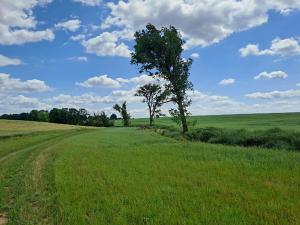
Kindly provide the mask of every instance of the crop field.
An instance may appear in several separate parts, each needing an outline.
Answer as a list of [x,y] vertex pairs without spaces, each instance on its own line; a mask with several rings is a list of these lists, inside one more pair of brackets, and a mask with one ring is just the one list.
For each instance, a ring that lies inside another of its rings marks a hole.
[[[226,146],[179,140],[162,136],[152,130],[142,130],[135,127],[88,128],[56,124],[0,120],[0,131],[2,136],[0,140],[0,225],[17,225],[124,225],[128,224],[175,225],[201,224],[218,225],[271,225],[300,224],[300,152],[293,151]],[[268,115],[250,115],[194,117],[198,120],[197,126],[208,126],[257,129],[276,128],[300,130],[300,114],[270,114]],[[161,125],[174,124],[167,118],[162,118],[155,122]],[[132,125],[146,124],[147,120],[134,119]],[[21,133],[25,135],[14,135]]]
[[[300,131],[300,113],[271,113],[267,114],[251,114],[229,115],[222,115],[200,116],[192,116],[188,119],[191,124],[195,123],[193,128],[208,127],[215,127],[224,128],[239,129],[243,128],[251,130],[263,129],[267,129],[277,127],[284,129],[289,129],[296,130]],[[170,126],[177,127],[177,124],[168,117],[163,117],[155,120],[155,124],[159,126]],[[149,123],[149,118],[140,118],[131,120],[131,126],[136,126],[143,125]],[[121,126],[121,122],[119,119],[116,124]]]
[[17,122],[9,120],[0,120],[0,139],[2,135],[3,136],[13,135],[24,134],[35,132],[57,130],[67,130],[71,129],[78,128],[78,127],[71,125],[55,124],[39,122],[29,121],[19,121]]

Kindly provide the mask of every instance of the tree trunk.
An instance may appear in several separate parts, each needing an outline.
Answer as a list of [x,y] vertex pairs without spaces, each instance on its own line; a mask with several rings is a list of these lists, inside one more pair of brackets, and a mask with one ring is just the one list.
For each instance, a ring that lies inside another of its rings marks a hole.
[[150,126],[154,125],[153,124],[153,116],[152,109],[150,105],[148,105],[149,111],[149,116]]
[[150,115],[150,126],[153,126],[153,115]]
[[187,123],[184,109],[183,104],[182,102],[179,102],[178,105],[180,115],[182,126],[182,132],[184,133],[188,131],[188,127]]

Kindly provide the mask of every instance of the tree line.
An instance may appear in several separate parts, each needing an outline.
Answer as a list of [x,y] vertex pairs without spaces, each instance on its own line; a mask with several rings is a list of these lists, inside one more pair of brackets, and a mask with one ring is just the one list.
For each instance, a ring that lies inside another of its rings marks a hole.
[[54,108],[50,111],[44,110],[33,110],[28,113],[12,114],[4,114],[0,116],[0,119],[17,120],[24,120],[33,121],[46,122],[66,124],[77,125],[87,126],[106,127],[113,126],[116,119],[118,119],[116,114],[112,114],[109,118],[105,112],[89,114],[87,110],[82,108],[81,109],[69,108]]

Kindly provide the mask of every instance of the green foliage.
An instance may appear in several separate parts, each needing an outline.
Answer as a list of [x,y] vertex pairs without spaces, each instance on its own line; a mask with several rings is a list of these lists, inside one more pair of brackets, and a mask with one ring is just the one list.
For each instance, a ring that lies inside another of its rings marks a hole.
[[[277,149],[296,150],[300,150],[300,132],[288,130],[283,130],[279,128],[274,128],[266,130],[261,130],[251,131],[244,129],[228,129],[212,127],[203,128],[195,129],[185,133],[184,137],[189,140],[196,141],[200,141],[209,143],[231,145],[236,145],[248,147],[257,147]],[[164,133],[164,135],[168,136],[168,133]]]
[[56,108],[54,108],[49,112],[50,122],[57,123],[67,124],[80,125],[88,125],[87,122],[88,124],[87,118],[88,120],[89,115],[85,109],[80,109],[78,110],[74,108],[64,108],[60,109]]
[[118,119],[116,114],[111,114],[110,119],[111,120],[117,120]]
[[89,126],[104,127],[109,127],[114,125],[114,121],[109,119],[107,115],[106,116],[105,112],[101,112],[100,114],[95,114],[92,116],[88,117],[87,122],[86,126],[87,125]]
[[150,75],[154,75],[162,78],[166,80],[165,88],[172,95],[169,99],[177,105],[177,111],[172,110],[171,113],[178,112],[176,115],[181,119],[183,133],[187,131],[188,127],[186,119],[187,109],[191,102],[187,95],[187,91],[192,89],[192,84],[188,79],[190,74],[189,71],[192,64],[192,59],[185,60],[182,56],[184,42],[178,30],[174,26],[164,27],[158,30],[153,24],[148,24],[145,29],[135,32],[135,39],[136,43],[134,47],[134,51],[132,54],[131,63],[140,66],[140,72],[146,72]]
[[127,101],[123,102],[121,106],[117,104],[116,104],[112,107],[121,114],[123,122],[123,124],[125,127],[129,126],[130,119],[130,115],[127,111],[127,106],[126,102]]
[[44,110],[33,110],[29,113],[11,114],[4,114],[0,116],[0,119],[17,120],[27,120],[34,121],[45,122],[49,122],[49,115],[48,111]]
[[157,84],[146,84],[146,85],[139,87],[139,88],[136,93],[135,96],[139,96],[143,97],[143,102],[146,103],[149,111],[149,115],[150,125],[151,127],[153,125],[154,119],[155,117],[163,115],[160,108],[166,101],[169,94],[168,90],[163,90],[161,86]]

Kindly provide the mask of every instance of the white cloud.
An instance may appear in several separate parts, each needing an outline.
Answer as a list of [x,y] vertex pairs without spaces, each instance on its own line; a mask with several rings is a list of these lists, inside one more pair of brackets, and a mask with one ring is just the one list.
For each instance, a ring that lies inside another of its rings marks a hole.
[[73,0],[73,2],[78,2],[88,6],[99,6],[101,4],[101,0]]
[[87,62],[88,60],[89,59],[85,56],[79,56],[77,57],[69,57],[68,60],[75,61],[83,62]]
[[158,81],[158,80],[150,76],[143,74],[142,75],[130,78],[125,78],[119,77],[115,79],[111,78],[107,75],[103,75],[97,76],[92,77],[83,82],[76,82],[76,85],[88,88],[97,87],[98,87],[119,88],[125,84],[135,84],[139,86],[150,83],[155,83],[160,82],[158,83],[163,83],[163,81],[162,80]]
[[[63,107],[85,108],[92,113],[104,110],[108,113],[114,112],[112,109],[112,105],[126,100],[128,104],[128,109],[133,117],[147,117],[148,113],[145,104],[141,102],[141,98],[134,95],[138,87],[136,87],[126,90],[114,90],[110,95],[100,96],[90,93],[86,93],[81,95],[59,94],[59,95],[44,99],[40,99],[32,97],[27,97],[23,95],[11,96],[6,96],[0,93],[0,114],[5,113],[17,113],[29,111],[33,109],[50,109],[54,107],[62,108]],[[299,98],[279,99],[267,99],[261,104],[250,104],[235,100],[228,96],[214,95],[195,90],[187,93],[192,100],[192,104],[189,108],[189,112],[195,115],[231,114],[236,113],[255,113],[278,112],[293,112],[300,111],[300,102]],[[168,114],[168,109],[173,108],[172,104],[165,104],[162,109],[164,113]]]
[[14,58],[10,58],[1,54],[0,55],[0,67],[12,65],[18,65],[22,64],[22,61],[20,59]]
[[[142,74],[142,75],[134,77],[127,79],[121,78],[117,78],[116,80],[121,83],[132,83],[140,85],[144,85],[150,83],[154,83],[158,82],[156,78],[153,77],[148,75]],[[159,82],[162,83],[162,81]]]
[[12,95],[4,95],[0,93],[0,106],[1,104],[0,111],[0,115],[6,113],[15,113],[28,112],[32,110],[33,109],[48,109],[51,107],[50,106],[42,102],[37,98],[33,97],[29,97],[22,95],[10,96]]
[[300,83],[297,83],[296,86],[300,87]]
[[60,94],[60,95],[49,98],[45,100],[48,104],[51,104],[56,106],[67,107],[71,107],[75,106],[79,108],[80,107],[85,106],[102,103],[112,103],[111,98],[112,97],[106,96],[99,96],[91,94],[86,94],[74,96],[72,95]]
[[99,75],[101,76],[96,76],[92,77],[87,80],[83,82],[76,82],[76,85],[88,88],[97,87],[115,88],[117,88],[121,87],[120,83],[118,81],[111,78],[106,75]]
[[245,57],[251,55],[257,56],[268,55],[276,55],[284,57],[285,56],[291,56],[300,55],[300,45],[297,39],[293,38],[281,39],[277,38],[273,40],[271,45],[269,49],[260,50],[258,44],[250,44],[245,47],[240,49],[239,51],[241,55],[241,56]]
[[137,87],[136,87],[129,90],[117,90],[112,92],[112,101],[115,103],[119,103],[125,101],[129,103],[138,103],[142,101],[142,98],[137,96],[134,96],[137,90]]
[[231,78],[227,79],[224,79],[219,82],[219,85],[224,85],[222,86],[230,85],[235,83],[235,79]]
[[244,95],[248,98],[255,99],[271,99],[288,98],[293,98],[300,97],[300,90],[296,90],[290,89],[292,90],[281,91],[277,91],[277,90],[269,92],[257,92]]
[[[249,0],[245,1],[227,0],[209,0],[204,1],[192,0],[187,1],[185,0],[149,0],[145,1],[141,0],[133,0],[123,1],[121,0],[115,3],[111,2],[107,3],[107,7],[111,10],[110,14],[102,24],[102,28],[113,28],[118,27],[122,30],[127,30],[133,32],[142,28],[148,23],[152,23],[158,26],[168,26],[172,24],[180,30],[187,41],[185,47],[188,48],[196,46],[207,46],[218,42],[231,35],[232,33],[247,30],[254,27],[262,25],[268,21],[268,11],[275,10],[285,15],[290,10],[300,8],[300,3],[296,0]],[[122,37],[117,38],[122,40]]]
[[197,53],[192,53],[190,57],[194,59],[197,59],[201,56]]
[[78,34],[80,35],[71,36],[71,40],[75,41],[84,40],[86,36],[83,34]]
[[23,95],[20,95],[16,96],[8,96],[4,102],[3,100],[4,105],[6,100],[10,105],[15,105],[23,107],[30,107],[34,108],[39,104],[39,100],[37,98],[33,98],[27,97]]
[[130,57],[130,52],[129,47],[122,42],[120,43],[118,42],[118,38],[119,34],[115,32],[104,32],[98,36],[82,42],[83,45],[88,53],[93,53],[99,56],[115,56],[126,57]]
[[73,32],[77,31],[80,27],[81,25],[81,21],[77,19],[73,19],[71,20],[70,20],[62,22],[55,24],[55,27],[61,29],[68,30]]
[[269,73],[267,72],[263,72],[254,77],[255,80],[262,79],[286,79],[288,76],[288,74],[282,71],[274,71]]
[[11,78],[9,74],[1,73],[0,74],[0,93],[5,93],[9,92],[18,93],[37,92],[42,92],[49,91],[50,87],[46,85],[44,81],[38,80],[36,79],[23,81],[19,79],[13,78]]
[[38,22],[35,18],[33,14],[33,10],[36,6],[40,6],[52,2],[48,0],[28,0],[24,1],[20,0],[1,0],[0,15],[0,45],[18,45],[31,42],[36,42],[44,40],[52,41],[55,37],[51,29],[40,30],[36,30],[36,26]]

